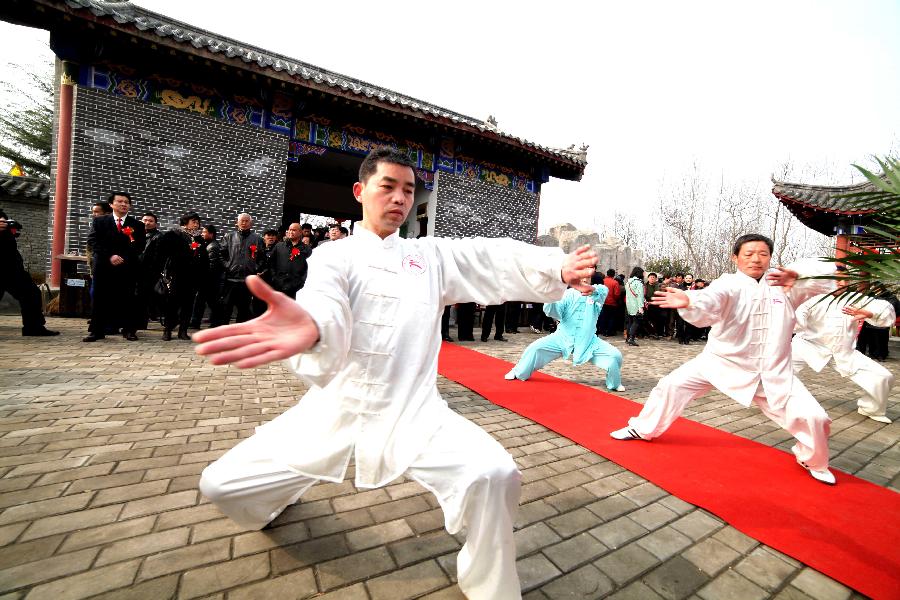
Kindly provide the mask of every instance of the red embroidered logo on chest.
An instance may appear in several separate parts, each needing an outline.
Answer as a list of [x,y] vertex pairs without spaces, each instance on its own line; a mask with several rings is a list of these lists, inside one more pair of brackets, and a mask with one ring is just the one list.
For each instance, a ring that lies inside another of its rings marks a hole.
[[402,263],[403,270],[408,273],[415,275],[420,275],[426,272],[427,268],[427,264],[422,256],[418,254],[412,254],[404,257]]

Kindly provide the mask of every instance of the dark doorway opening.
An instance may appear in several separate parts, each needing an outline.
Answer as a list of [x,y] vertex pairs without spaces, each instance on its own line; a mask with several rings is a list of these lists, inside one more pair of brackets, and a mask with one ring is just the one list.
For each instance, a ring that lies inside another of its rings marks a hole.
[[320,157],[313,154],[301,156],[297,163],[288,163],[283,213],[283,227],[298,220],[301,215],[322,217],[328,221],[359,221],[362,217],[362,209],[352,193],[352,186],[358,179],[358,170],[363,158],[329,150]]

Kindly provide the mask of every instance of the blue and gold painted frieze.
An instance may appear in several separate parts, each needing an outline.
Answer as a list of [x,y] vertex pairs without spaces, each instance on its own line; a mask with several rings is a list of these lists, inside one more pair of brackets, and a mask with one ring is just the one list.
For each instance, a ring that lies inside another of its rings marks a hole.
[[262,128],[290,136],[288,160],[296,162],[307,156],[320,156],[331,150],[363,156],[375,148],[388,146],[405,154],[415,166],[417,175],[427,189],[433,189],[436,171],[443,171],[513,189],[537,193],[540,184],[525,173],[463,155],[453,138],[441,137],[436,149],[416,141],[399,138],[394,135],[349,124],[335,125],[329,118],[319,115],[301,113],[303,105],[289,94],[276,92],[266,99],[249,95],[226,94],[217,89],[155,74],[145,75],[126,65],[105,63],[81,68],[79,84],[104,91],[118,96],[165,106],[234,124]]

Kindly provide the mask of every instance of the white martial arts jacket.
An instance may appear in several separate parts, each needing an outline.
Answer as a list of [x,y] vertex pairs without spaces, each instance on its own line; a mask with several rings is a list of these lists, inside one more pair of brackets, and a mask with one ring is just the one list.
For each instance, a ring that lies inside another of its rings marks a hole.
[[[689,307],[679,309],[679,314],[688,322],[698,327],[711,327],[706,346],[695,360],[700,361],[704,376],[718,389],[742,405],[749,406],[761,384],[770,406],[781,409],[788,402],[793,376],[791,358],[791,336],[795,322],[794,309],[810,296],[832,290],[835,286],[831,280],[798,280],[787,293],[781,286],[770,286],[764,277],[758,282],[750,276],[738,272],[721,276],[704,289],[685,291],[690,300]],[[816,262],[788,267],[804,276],[826,274],[833,271],[833,265]]]
[[896,318],[894,309],[890,302],[856,294],[838,298],[828,298],[823,295],[816,296],[803,303],[796,312],[795,336],[792,343],[794,356],[804,361],[816,372],[820,372],[833,356],[835,363],[835,368],[841,376],[848,377],[854,375],[859,367],[855,358],[855,344],[859,322],[841,311],[846,306],[853,306],[873,312],[873,316],[865,321],[876,327],[890,327]]
[[351,454],[355,456],[357,487],[380,487],[402,474],[421,452],[449,409],[436,388],[440,319],[445,305],[474,301],[485,305],[498,304],[510,299],[549,303],[562,297],[567,285],[560,280],[564,256],[559,248],[543,248],[507,239],[475,239],[455,240],[439,238],[401,239],[397,233],[383,239],[358,224],[354,235],[316,249],[309,261],[309,277],[295,299],[309,312],[319,328],[320,340],[311,351],[290,358],[287,364],[312,387],[298,404],[257,431],[271,445],[273,454],[298,473],[330,481],[342,481]]

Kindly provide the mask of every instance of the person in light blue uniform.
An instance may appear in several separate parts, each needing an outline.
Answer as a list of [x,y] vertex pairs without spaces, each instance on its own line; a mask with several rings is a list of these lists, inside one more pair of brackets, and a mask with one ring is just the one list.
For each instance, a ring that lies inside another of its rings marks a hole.
[[530,344],[514,368],[504,376],[508,380],[528,380],[534,372],[557,358],[572,359],[575,366],[588,362],[606,371],[606,386],[608,390],[625,391],[621,381],[621,371],[622,355],[620,351],[596,335],[596,323],[608,291],[604,284],[593,285],[593,291],[586,294],[571,288],[567,290],[560,301],[543,305],[546,315],[559,321],[557,331]]

